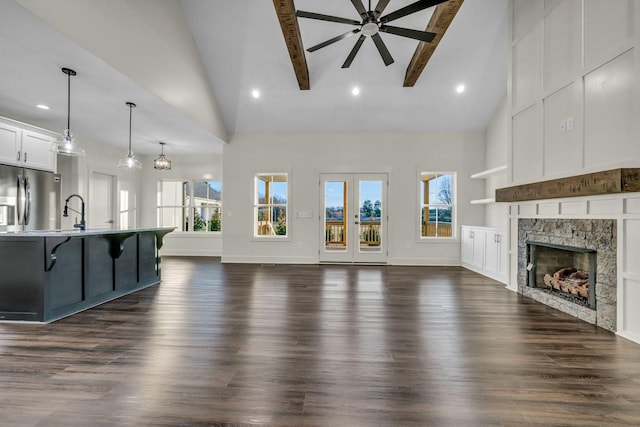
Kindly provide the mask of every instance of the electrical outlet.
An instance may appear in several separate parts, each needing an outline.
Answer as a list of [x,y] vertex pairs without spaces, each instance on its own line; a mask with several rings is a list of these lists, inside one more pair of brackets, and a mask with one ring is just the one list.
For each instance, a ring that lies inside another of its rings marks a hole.
[[565,120],[561,120],[560,123],[560,132],[562,133],[566,131],[567,127],[567,121]]

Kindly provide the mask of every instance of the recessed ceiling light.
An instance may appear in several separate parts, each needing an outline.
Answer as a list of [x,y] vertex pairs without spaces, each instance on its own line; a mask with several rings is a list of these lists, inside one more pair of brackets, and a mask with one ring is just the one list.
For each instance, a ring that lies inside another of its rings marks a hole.
[[260,95],[261,95],[259,90],[255,89],[253,90],[252,90],[251,94],[253,98],[257,98],[256,99],[260,97]]
[[50,107],[46,105],[42,104],[40,104],[36,105],[37,108],[45,110],[50,110]]
[[456,92],[459,93],[463,93],[465,90],[465,85],[461,84],[459,84],[456,88]]
[[353,96],[358,96],[360,93],[360,88],[356,86],[354,87],[353,87],[351,92]]

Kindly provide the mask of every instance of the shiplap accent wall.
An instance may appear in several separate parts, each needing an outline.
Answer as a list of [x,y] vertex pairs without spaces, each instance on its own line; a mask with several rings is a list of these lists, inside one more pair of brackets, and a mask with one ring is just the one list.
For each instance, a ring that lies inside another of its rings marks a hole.
[[[621,167],[640,167],[640,122],[637,118],[640,96],[638,49],[639,41],[640,6],[632,0],[513,0],[511,6],[512,17],[510,27],[511,45],[509,71],[508,101],[510,110],[509,131],[509,186]],[[632,308],[640,305],[640,264],[633,261],[640,259],[640,193],[623,195],[546,200],[510,204],[509,208],[510,256],[509,288],[516,290],[517,260],[517,223],[519,218],[614,218],[618,225],[618,307],[617,333],[640,343],[640,312]]]

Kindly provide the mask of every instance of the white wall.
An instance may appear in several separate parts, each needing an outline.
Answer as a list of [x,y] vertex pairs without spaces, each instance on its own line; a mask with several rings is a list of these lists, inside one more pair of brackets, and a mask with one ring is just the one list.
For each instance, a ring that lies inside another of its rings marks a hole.
[[[510,184],[532,182],[622,167],[640,167],[640,122],[639,118],[640,95],[638,47],[640,43],[640,8],[634,0],[575,0],[513,0],[512,5],[510,82],[508,102],[510,106]],[[517,223],[519,218],[613,218],[617,220],[618,257],[617,280],[617,333],[640,343],[640,271],[637,261],[640,257],[640,193],[628,193],[621,195],[559,199],[510,204],[509,210],[510,248],[510,268],[509,289],[517,289]],[[566,119],[573,119],[573,130],[566,127]]]
[[[484,225],[484,207],[468,204],[471,199],[483,197],[484,183],[477,180],[469,180],[469,175],[483,167],[484,151],[484,132],[450,132],[325,134],[237,135],[224,148],[224,175],[223,262],[317,263],[320,240],[320,211],[319,173],[362,173],[387,172],[389,177],[388,203],[389,207],[389,264],[438,265],[460,265],[460,243],[458,238],[448,241],[418,242],[418,202],[417,171],[456,171],[458,181],[457,206],[457,227],[463,224]],[[257,241],[253,239],[253,177],[258,172],[290,172],[289,203],[290,241]],[[300,219],[294,214],[299,211],[313,211],[313,219]]]
[[[90,192],[90,180],[93,173],[97,172],[114,176],[116,181],[116,211],[119,211],[120,197],[120,192],[126,192],[130,209],[128,219],[129,229],[139,226],[141,209],[139,197],[141,190],[141,175],[137,172],[132,172],[120,169],[117,166],[119,159],[126,155],[126,152],[113,146],[76,138],[76,142],[83,146],[86,153],[86,157],[69,157],[58,155],[58,173],[62,175],[61,190],[63,202],[70,194],[76,193],[83,197],[87,206],[87,227],[104,228],[105,224],[97,224],[91,219],[90,206],[92,202]],[[70,215],[66,218],[62,217],[62,228],[72,228],[76,215]],[[69,204],[75,208],[76,201],[75,199]],[[118,221],[117,215],[114,220]]]
[[[501,166],[508,165],[508,147],[509,143],[508,132],[509,111],[506,94],[500,102],[494,113],[489,123],[485,132],[485,167],[487,171]],[[508,205],[504,203],[490,203],[485,206],[485,225],[489,227],[494,227],[506,230],[508,227]],[[487,198],[491,198],[495,197],[495,189],[507,187],[507,182],[508,171],[506,171],[485,178],[485,193]]]
[[[153,169],[153,158],[158,156],[144,156],[140,158],[144,165],[141,175],[143,192],[140,197],[142,206],[141,227],[157,227],[156,209],[157,183],[161,180],[181,180],[222,181],[223,177],[222,170],[222,155],[183,155],[179,156],[171,154],[169,149],[165,153],[172,162],[172,169],[168,171],[160,171]],[[162,255],[207,256],[222,256],[222,236],[218,233],[183,232],[175,231],[165,236],[162,251]],[[222,201],[224,212],[225,204],[226,183],[223,182]],[[226,228],[223,220],[223,233]]]

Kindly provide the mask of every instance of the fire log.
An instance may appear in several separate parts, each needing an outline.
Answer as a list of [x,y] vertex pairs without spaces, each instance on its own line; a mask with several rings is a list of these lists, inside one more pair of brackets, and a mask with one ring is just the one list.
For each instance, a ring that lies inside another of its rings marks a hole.
[[567,268],[563,268],[555,272],[553,276],[546,274],[543,278],[544,284],[556,290],[564,292],[573,295],[578,295],[587,299],[589,292],[589,285],[588,272],[570,267]]

